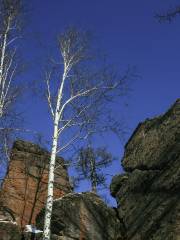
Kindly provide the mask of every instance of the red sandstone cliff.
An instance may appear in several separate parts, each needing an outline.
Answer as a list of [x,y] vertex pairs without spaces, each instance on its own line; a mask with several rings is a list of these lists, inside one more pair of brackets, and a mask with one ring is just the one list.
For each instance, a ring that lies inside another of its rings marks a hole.
[[[3,183],[0,199],[1,201],[1,205],[7,209],[11,210],[18,224],[22,227],[26,224],[34,224],[36,216],[42,208],[44,206],[47,194],[48,165],[49,159],[49,154],[47,151],[32,143],[19,140],[14,143],[11,155],[8,171]],[[58,167],[55,173],[55,181],[54,198],[56,199],[67,193],[71,191],[69,180],[66,167],[64,165],[64,159],[57,157],[57,165]]]

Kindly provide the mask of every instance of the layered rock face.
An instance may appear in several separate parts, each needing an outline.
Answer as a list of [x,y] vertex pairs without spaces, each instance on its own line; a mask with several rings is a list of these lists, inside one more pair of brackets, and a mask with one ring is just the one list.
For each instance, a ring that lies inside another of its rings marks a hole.
[[[54,201],[52,218],[51,231],[52,235],[51,239],[66,240],[75,240],[73,239],[82,240],[119,240],[124,239],[121,233],[121,224],[119,220],[116,215],[116,212],[105,204],[100,197],[95,194],[91,192],[85,193],[72,193]],[[44,210],[37,216],[37,225],[39,229],[43,229]]]
[[122,163],[126,173],[114,177],[111,184],[111,192],[114,197],[116,197],[118,204],[118,214],[124,225],[124,230],[126,233],[126,239],[131,240],[180,240],[180,98],[165,114],[151,120],[147,120],[139,125],[125,147],[125,154]]
[[[32,143],[19,140],[14,143],[11,154],[8,172],[3,182],[2,189],[0,195],[1,208],[10,210],[19,226],[23,226],[26,224],[34,224],[36,216],[39,212],[44,206],[47,195],[48,166],[50,156],[47,151]],[[57,169],[55,173],[55,180],[54,199],[58,198],[71,191],[66,167],[64,165],[64,159],[57,157]]]

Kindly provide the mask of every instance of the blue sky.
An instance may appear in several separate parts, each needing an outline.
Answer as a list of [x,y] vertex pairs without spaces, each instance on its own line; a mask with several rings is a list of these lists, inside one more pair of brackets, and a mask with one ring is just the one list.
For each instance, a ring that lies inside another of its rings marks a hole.
[[[25,59],[29,65],[28,69],[24,74],[24,81],[42,81],[43,77],[43,63],[45,58],[54,50],[56,35],[64,30],[64,28],[70,25],[74,25],[93,32],[102,50],[108,54],[109,61],[116,65],[117,68],[120,72],[126,69],[128,65],[136,66],[137,71],[140,76],[136,81],[132,83],[132,91],[128,99],[128,106],[122,113],[126,118],[129,128],[129,132],[126,141],[139,122],[143,121],[147,118],[151,118],[162,113],[179,97],[180,81],[180,17],[177,17],[171,24],[167,23],[161,24],[153,17],[157,12],[161,12],[178,3],[180,1],[168,0],[153,0],[149,1],[141,0],[68,0],[36,0],[26,1],[29,9],[26,24],[22,49]],[[50,120],[47,114],[47,107],[45,102],[41,102],[36,97],[31,97],[31,101],[24,102],[26,121],[26,127],[33,130],[42,132],[49,139],[52,129]],[[123,153],[123,147],[117,139],[111,136],[107,137],[102,144],[108,145],[113,154],[121,158]],[[121,171],[120,161],[117,161],[109,171],[113,175]],[[115,110],[120,112],[120,109]]]
[[[43,77],[42,65],[43,57],[47,56],[52,49],[56,42],[56,35],[62,31],[66,26],[73,25],[92,31],[98,40],[100,46],[108,55],[109,61],[115,64],[120,71],[125,70],[128,65],[136,66],[138,72],[141,77],[132,84],[133,90],[129,99],[129,108],[127,109],[130,127],[133,129],[139,121],[143,121],[146,117],[152,117],[163,112],[179,97],[180,75],[180,29],[179,31],[180,18],[177,17],[171,24],[165,23],[160,25],[154,17],[155,13],[160,12],[170,7],[179,1],[158,0],[150,1],[138,0],[134,1],[130,0],[112,0],[114,1],[105,0],[97,1],[93,0],[89,1],[81,0],[68,0],[38,1],[32,0],[30,4],[30,9],[26,25],[25,42],[24,40],[27,61],[31,63],[26,78],[38,80]],[[44,126],[39,126],[34,118],[30,122],[36,129]],[[28,112],[40,110],[35,107]]]

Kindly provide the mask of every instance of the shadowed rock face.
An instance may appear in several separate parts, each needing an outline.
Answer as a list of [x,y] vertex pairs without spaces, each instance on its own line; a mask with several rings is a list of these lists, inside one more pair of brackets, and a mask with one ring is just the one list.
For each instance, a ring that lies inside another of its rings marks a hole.
[[128,240],[180,240],[180,99],[163,115],[155,118],[151,120],[147,120],[139,125],[126,145],[124,157],[122,163],[126,172],[122,175],[118,175],[113,178],[111,185],[111,193],[117,200],[119,208],[118,209],[119,218],[123,221]]
[[[118,240],[123,239],[120,232],[121,226],[120,222],[116,216],[116,212],[105,204],[100,197],[93,193],[87,193],[89,192],[80,194],[76,193],[68,194],[61,198],[54,201],[52,219],[51,229],[52,235],[52,239],[65,240],[75,240],[73,239],[82,240]],[[37,226],[42,230],[43,224],[44,211],[42,211],[37,218]]]
[[[47,196],[48,165],[50,156],[48,152],[37,145],[29,142],[19,140],[14,143],[14,145],[12,149],[8,172],[4,180],[0,196],[0,205],[3,210],[9,209],[13,215],[19,226],[20,225],[23,227],[26,224],[34,224],[36,216],[43,207]],[[55,188],[54,193],[55,198],[58,198],[65,194],[70,192],[71,190],[67,173],[67,171],[64,165],[64,159],[57,157],[57,163],[58,167],[55,173]]]
[[0,220],[0,239],[3,240],[19,240],[21,239],[21,235],[19,227],[15,224],[11,222],[1,222]]

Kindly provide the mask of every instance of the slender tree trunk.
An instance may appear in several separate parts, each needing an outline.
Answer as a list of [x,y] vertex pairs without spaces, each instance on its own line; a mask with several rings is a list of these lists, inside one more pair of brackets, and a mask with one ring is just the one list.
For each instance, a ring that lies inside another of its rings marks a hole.
[[63,79],[62,77],[62,82],[58,91],[58,95],[57,100],[55,113],[54,118],[54,126],[53,141],[52,145],[50,162],[49,166],[49,170],[48,189],[47,200],[46,205],[45,218],[44,223],[43,240],[50,240],[50,231],[51,219],[53,203],[53,197],[54,179],[54,175],[56,159],[56,155],[58,142],[59,133],[58,132],[59,121],[61,117],[60,110],[62,95],[64,84],[66,77],[66,70],[64,70]]
[[24,200],[23,204],[24,202],[23,211],[21,217],[21,229],[22,229],[25,218],[25,213],[27,201],[27,196],[28,182],[29,178],[28,171],[27,161],[25,161],[25,188],[23,202]]
[[91,173],[91,186],[92,192],[97,193],[97,179],[96,175],[95,162],[94,156],[90,156],[90,161],[91,171],[90,169]]
[[7,44],[7,37],[9,30],[9,22],[10,22],[8,18],[8,23],[3,37],[3,41],[1,53],[0,69],[0,85],[2,81],[3,70],[5,55]]
[[5,55],[7,44],[7,39],[10,26],[10,20],[8,17],[8,21],[7,26],[5,30],[4,36],[3,37],[2,35],[3,41],[1,48],[1,55],[0,59],[1,57],[0,64],[0,90],[1,94],[0,99],[0,117],[4,116],[3,115],[4,101],[4,91],[5,81],[4,83],[5,79],[3,82],[3,71],[4,67]]
[[92,186],[91,184],[92,191],[93,193],[97,193],[97,187],[96,182],[93,178],[92,182]]
[[43,240],[50,240],[50,228],[52,211],[53,201],[53,195],[54,179],[54,175],[56,156],[57,147],[58,135],[58,119],[56,116],[54,127],[53,141],[52,146],[50,163],[49,170],[48,188],[48,195],[46,205],[45,217],[44,224]]
[[42,179],[44,173],[45,165],[44,163],[43,168],[42,170],[40,166],[38,175],[40,176],[38,176],[36,190],[34,200],[32,206],[31,212],[28,224],[32,225],[30,224],[32,224],[32,220],[34,213],[34,209],[35,211],[36,204],[38,200],[38,195],[41,189]]

